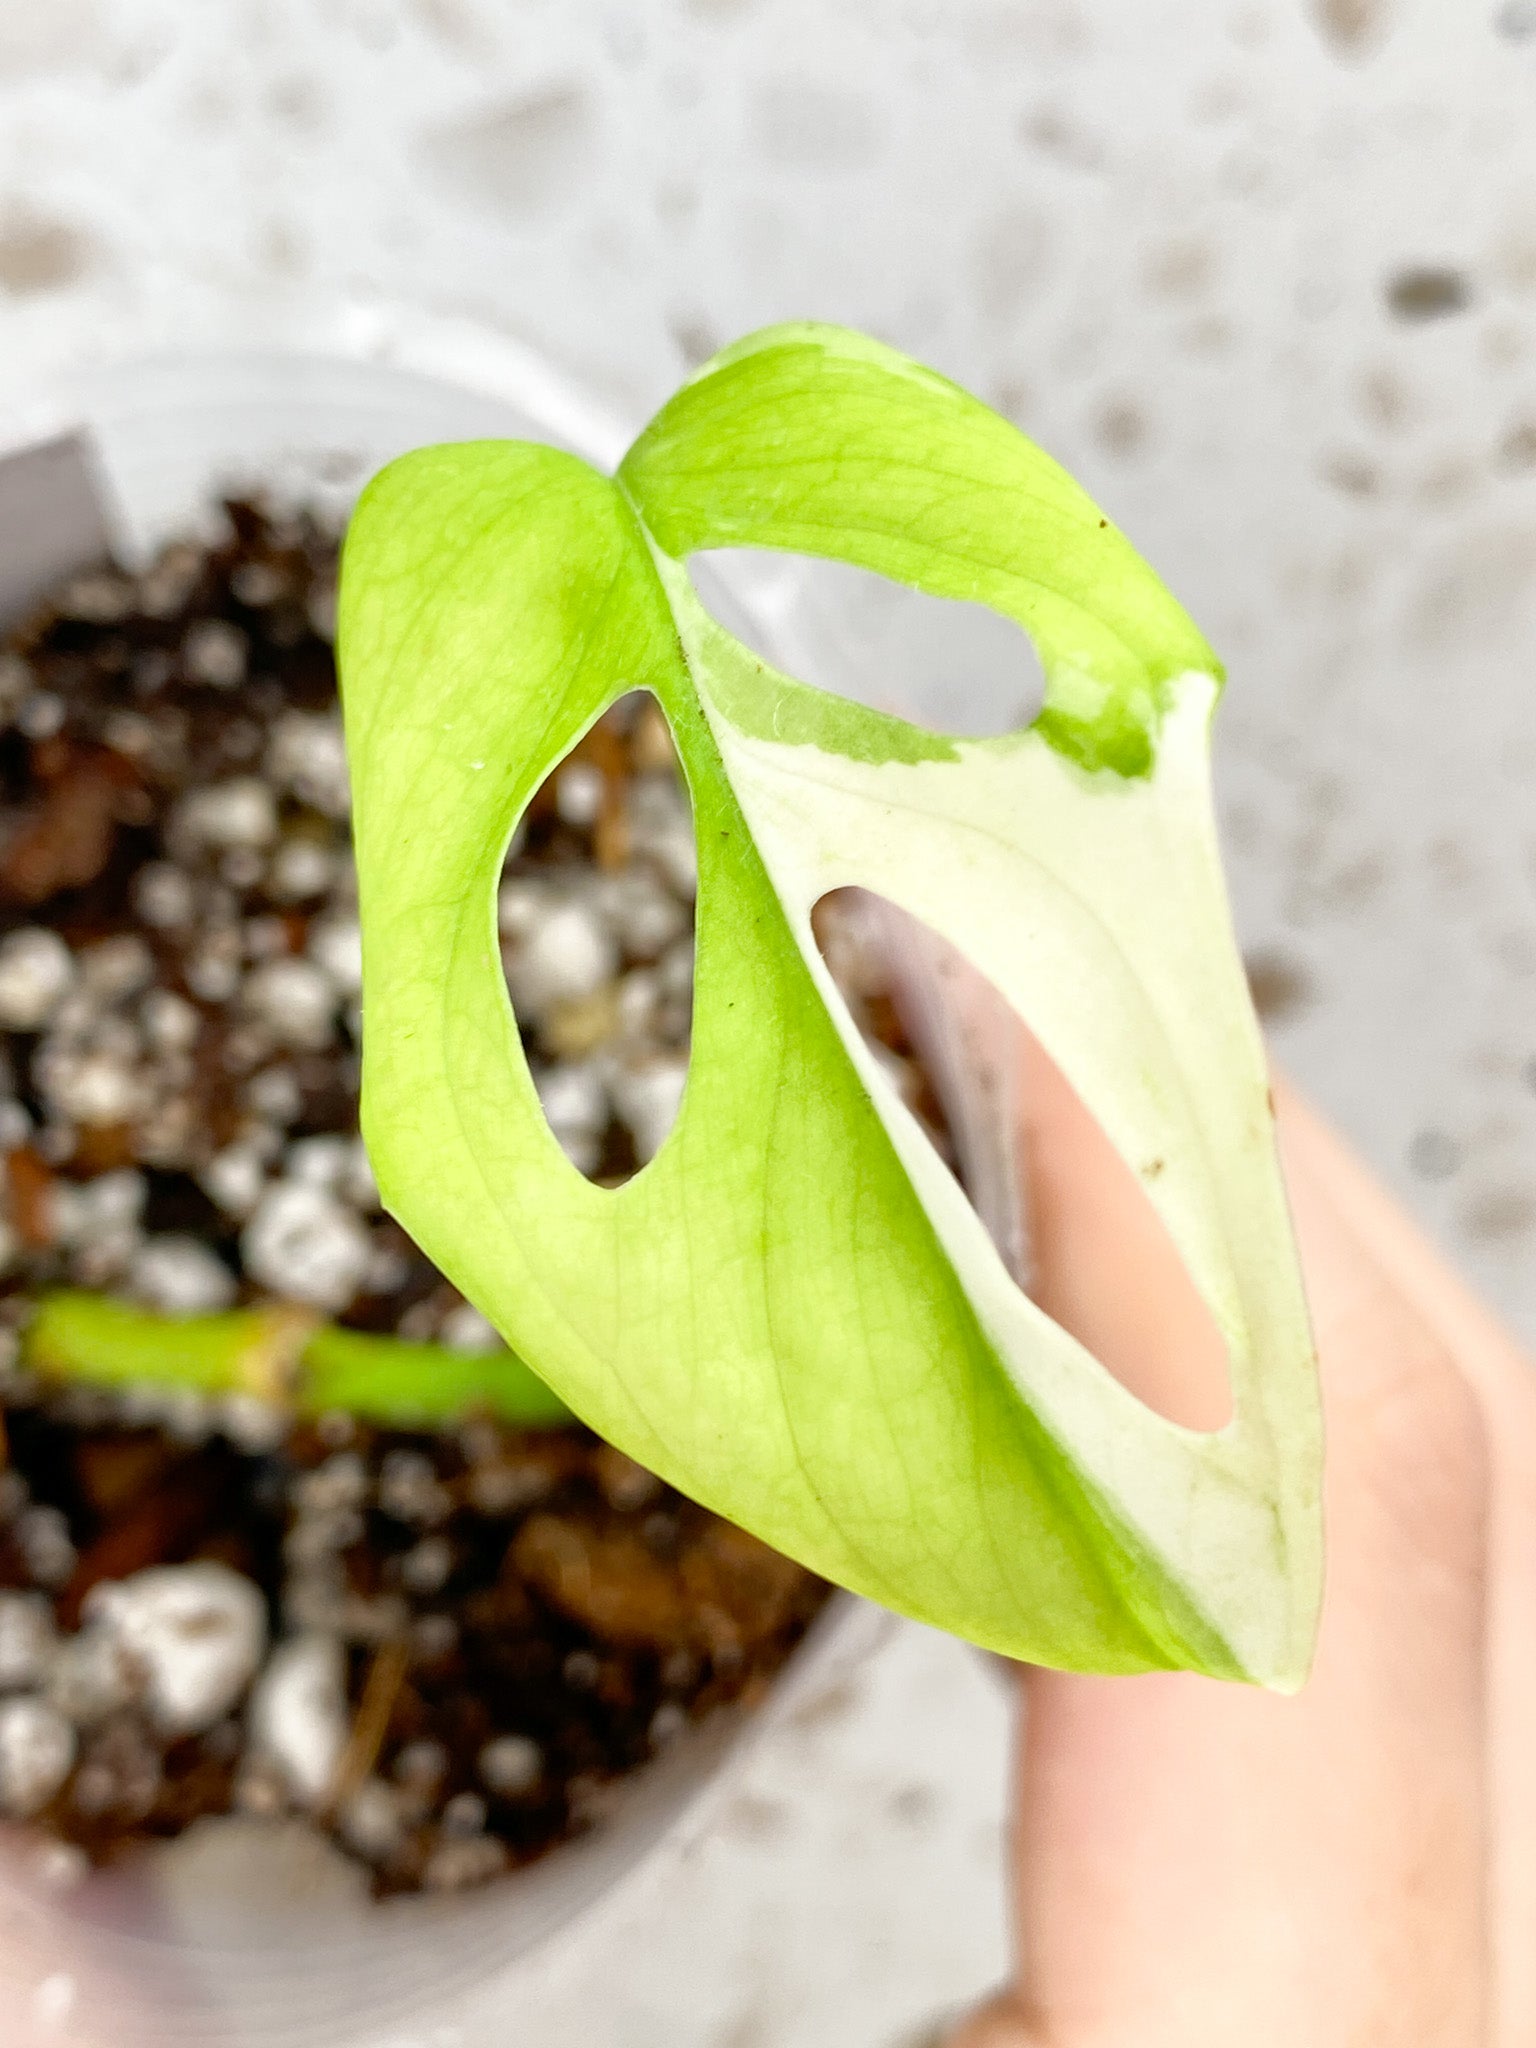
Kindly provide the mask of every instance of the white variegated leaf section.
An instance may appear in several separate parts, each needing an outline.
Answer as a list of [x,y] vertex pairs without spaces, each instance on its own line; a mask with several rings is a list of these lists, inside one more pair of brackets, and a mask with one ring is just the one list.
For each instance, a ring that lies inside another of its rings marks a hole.
[[[1206,741],[1216,682],[1192,672],[1172,686],[1152,775],[1134,780],[1082,771],[1033,733],[959,745],[955,760],[871,761],[743,734],[710,689],[723,664],[751,659],[667,578],[722,762],[802,951],[981,1323],[1028,1404],[1191,1594],[1255,1679],[1288,1687],[1304,1674],[1320,1560],[1314,1497],[1286,1475],[1311,1473],[1318,1425],[1310,1333],[1295,1267],[1272,1249],[1289,1241],[1284,1195],[1275,1160],[1264,1057],[1233,948],[1210,812]],[[1020,1291],[979,1218],[859,1036],[815,946],[809,913],[823,894],[850,885],[874,891],[944,936],[1025,1018],[1144,1185],[1226,1340],[1234,1418],[1219,1434],[1193,1433],[1152,1413]]]

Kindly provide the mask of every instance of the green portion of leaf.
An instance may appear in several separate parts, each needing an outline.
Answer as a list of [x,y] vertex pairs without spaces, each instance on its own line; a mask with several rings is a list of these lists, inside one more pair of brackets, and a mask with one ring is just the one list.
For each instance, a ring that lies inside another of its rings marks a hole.
[[663,409],[627,455],[619,474],[660,546],[676,559],[712,547],[764,547],[835,556],[940,596],[982,601],[1030,632],[1046,670],[1047,696],[1036,731],[1081,765],[1133,776],[1149,772],[1168,682],[1189,669],[1220,675],[1210,647],[1148,568],[1066,473],[1004,420],[958,387],[861,335],[804,324],[764,330],[716,356]]
[[[624,465],[623,492],[570,457],[518,444],[468,444],[404,458],[365,493],[345,548],[340,637],[364,935],[364,1128],[385,1200],[426,1250],[580,1416],[675,1484],[839,1581],[994,1648],[1046,1663],[1116,1672],[1177,1665],[1293,1686],[1304,1672],[1317,1601],[1316,1414],[1307,1335],[1264,1106],[1262,1059],[1227,929],[1204,794],[1204,747],[1214,665],[1180,611],[1061,473],[962,393],[871,343],[797,331],[748,343],[688,387]],[[812,944],[808,912],[824,889],[861,879],[926,917],[1019,1004],[1045,986],[1049,1043],[1126,1153],[1152,1135],[1179,1154],[1153,1195],[1233,1344],[1236,1421],[1220,1438],[1195,1439],[1147,1414],[1012,1286],[986,1236],[855,1034]],[[510,830],[538,785],[615,695],[651,688],[670,719],[693,798],[701,869],[692,1063],[677,1126],[653,1163],[617,1192],[593,1188],[565,1161],[543,1119],[506,998],[493,916],[496,877]],[[707,619],[673,556],[742,540],[832,552],[946,595],[982,596],[1036,632],[1052,666],[1055,707],[1030,734],[978,745],[933,739],[777,676]]]

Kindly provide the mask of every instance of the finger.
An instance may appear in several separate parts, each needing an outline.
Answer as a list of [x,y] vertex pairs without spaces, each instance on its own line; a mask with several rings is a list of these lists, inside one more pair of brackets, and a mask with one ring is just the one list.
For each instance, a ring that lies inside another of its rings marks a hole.
[[1336,1135],[1292,1089],[1283,1086],[1288,1155],[1327,1176],[1346,1196],[1357,1229],[1378,1262],[1448,1346],[1484,1408],[1490,1467],[1487,1700],[1492,1810],[1498,1822],[1491,1845],[1495,2015],[1490,2039],[1513,2048],[1536,2043],[1536,1689],[1536,1373],[1530,1359]]
[[[1213,2044],[1468,2048],[1482,2039],[1482,1450],[1480,1417],[1435,1332],[1372,1255],[1342,1191],[1304,1157],[1290,1183],[1322,1357],[1329,1436],[1330,1583],[1316,1673],[1302,1697],[1289,1701],[1178,1675],[1107,1681],[1031,1673],[1017,1812],[1017,1919],[1027,1970],[1023,1998],[1041,2042],[1073,2048],[1201,2048]],[[1037,1071],[1035,1109],[1037,1249],[1043,1303],[1119,1371],[1178,1388],[1178,1361],[1148,1357],[1141,1329],[1178,1330],[1188,1283],[1138,1254],[1134,1286],[1123,1284],[1117,1227],[1122,1199],[1095,1160],[1093,1126],[1059,1077]]]

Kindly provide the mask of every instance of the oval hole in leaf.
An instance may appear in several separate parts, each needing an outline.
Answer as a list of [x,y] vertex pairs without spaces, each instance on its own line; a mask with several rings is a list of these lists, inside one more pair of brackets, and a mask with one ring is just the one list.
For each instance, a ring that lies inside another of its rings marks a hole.
[[696,854],[691,805],[663,712],[649,692],[632,692],[617,702],[552,771],[531,801],[509,849],[498,888],[498,923],[509,995],[548,1123],[572,1164],[600,1186],[619,1186],[655,1156],[676,1118],[687,1069],[692,1020]]
[[1127,1165],[1071,1085],[1006,999],[940,935],[888,902],[862,889],[840,889],[823,897],[812,912],[816,941],[859,1029],[957,1177],[1017,1282],[1150,1409],[1185,1428],[1214,1432],[1232,1419],[1226,1343],[1138,1174]]
[[936,597],[845,562],[767,550],[735,549],[704,552],[690,559],[700,597],[720,621],[758,654],[801,681],[893,714],[931,731],[972,738],[999,736],[1031,725],[1044,701],[1044,674],[1032,643],[1015,623],[982,604]]

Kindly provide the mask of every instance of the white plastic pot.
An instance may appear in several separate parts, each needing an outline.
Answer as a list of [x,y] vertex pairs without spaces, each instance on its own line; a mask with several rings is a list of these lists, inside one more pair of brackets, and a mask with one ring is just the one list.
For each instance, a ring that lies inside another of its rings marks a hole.
[[[125,1870],[95,1874],[63,1894],[38,1877],[36,1853],[11,1843],[0,1856],[0,2038],[11,2044],[77,2042],[98,2048],[428,2048],[517,2048],[520,1989],[557,1943],[590,1945],[590,1968],[600,1972],[600,1909],[623,1885],[662,1882],[669,1857],[705,1828],[745,1746],[870,1652],[888,1622],[877,1609],[838,1595],[789,1662],[765,1705],[699,1728],[625,1787],[612,1816],[591,1834],[476,1895],[369,1903],[296,1840],[246,1823],[212,1826]],[[0,423],[0,609],[23,601],[100,548],[103,530],[130,558],[197,519],[221,486],[258,486],[278,498],[344,508],[368,475],[401,450],[439,440],[511,435],[560,442],[607,464],[623,449],[626,433],[535,358],[446,330],[454,375],[430,374],[399,357],[444,361],[444,333],[376,357],[266,353],[170,357],[80,372],[13,404]],[[968,1125],[996,1146],[1007,1030],[968,1004],[965,1038],[945,1029],[956,999],[931,957],[896,934],[919,1027],[963,1146]],[[743,563],[723,570],[724,597],[770,646],[796,618],[795,566],[762,573]],[[871,693],[899,700],[904,692],[888,672],[871,681]],[[84,434],[95,488],[81,482],[78,435]],[[815,605],[793,643],[796,659],[815,628]],[[1013,1176],[1003,1174],[998,1201],[1008,1211]]]

